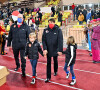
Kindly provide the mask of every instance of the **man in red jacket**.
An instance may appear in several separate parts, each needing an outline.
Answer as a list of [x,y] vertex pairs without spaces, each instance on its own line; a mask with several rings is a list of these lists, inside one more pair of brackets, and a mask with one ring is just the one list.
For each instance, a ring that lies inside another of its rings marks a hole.
[[73,11],[75,7],[74,3],[73,2],[72,9]]

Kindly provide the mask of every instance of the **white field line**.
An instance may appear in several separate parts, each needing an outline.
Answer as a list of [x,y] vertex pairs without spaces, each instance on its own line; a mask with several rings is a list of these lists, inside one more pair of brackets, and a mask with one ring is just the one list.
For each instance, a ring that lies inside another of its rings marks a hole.
[[[77,88],[70,86],[59,83],[51,81],[49,81],[50,83],[58,85],[65,87],[67,87],[73,89],[79,90],[83,90],[84,89]],[[23,74],[21,73],[13,70],[7,69],[11,72],[18,73],[19,74]],[[44,81],[46,80],[41,78],[35,77],[40,80]],[[29,75],[25,74],[27,75],[26,76],[31,77],[33,76]]]
[[[100,73],[94,72],[83,70],[78,69],[74,69],[74,70],[84,72],[94,74],[100,75]],[[47,63],[39,62],[39,61],[37,62],[43,64],[47,65]],[[14,59],[14,57],[6,55],[3,55],[9,57],[10,57]],[[57,66],[63,68],[65,67],[62,66]],[[28,61],[30,60],[25,60]]]

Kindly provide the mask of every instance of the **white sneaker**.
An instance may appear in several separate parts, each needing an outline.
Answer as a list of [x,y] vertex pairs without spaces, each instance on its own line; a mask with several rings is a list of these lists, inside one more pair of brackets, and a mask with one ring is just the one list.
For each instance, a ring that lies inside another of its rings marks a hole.
[[31,82],[31,84],[35,84],[35,78],[33,78]]
[[88,42],[86,47],[89,48],[89,45]]
[[70,72],[66,75],[67,80],[69,78]]
[[76,81],[76,79],[73,79],[70,84],[71,85],[75,85]]

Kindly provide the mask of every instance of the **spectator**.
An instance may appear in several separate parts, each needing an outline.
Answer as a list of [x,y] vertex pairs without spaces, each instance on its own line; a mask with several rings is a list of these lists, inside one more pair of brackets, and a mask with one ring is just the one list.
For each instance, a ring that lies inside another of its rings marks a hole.
[[32,22],[32,19],[30,18],[28,18],[26,22],[28,26],[31,26]]
[[94,15],[94,13],[92,9],[90,8],[89,10],[91,14],[91,16],[90,20],[92,20],[92,18]]
[[81,11],[80,14],[78,18],[80,26],[82,23],[83,25],[84,16]]
[[63,17],[62,12],[61,10],[58,14],[58,22],[61,22],[61,26],[62,24],[62,15]]
[[99,7],[97,14],[97,18],[100,18],[100,9]]
[[75,19],[75,15],[77,20],[77,17],[78,5],[74,8],[73,12],[74,16],[74,21]]
[[7,46],[10,47],[11,45],[11,41],[12,43],[13,52],[16,64],[16,66],[15,71],[17,71],[20,67],[19,58],[18,55],[19,57],[19,53],[20,51],[21,62],[22,76],[24,77],[27,75],[25,74],[26,60],[24,59],[24,55],[26,43],[28,39],[30,31],[30,29],[27,24],[23,21],[23,16],[24,15],[20,14],[19,13],[17,23],[14,23],[11,27],[9,33],[8,39],[8,43]]
[[57,12],[57,14],[60,13],[61,9],[60,5],[58,5]]
[[55,14],[55,8],[53,7],[51,7],[52,15],[53,17]]
[[78,7],[77,15],[77,19],[79,17],[80,13],[81,12],[83,11],[79,8]]
[[58,55],[61,55],[61,53],[63,50],[63,37],[61,29],[56,25],[55,24],[55,20],[54,19],[50,19],[49,22],[49,26],[45,29],[44,30],[42,38],[43,47],[44,51],[43,54],[44,52],[44,56],[47,56],[47,80],[46,78],[45,83],[49,81],[51,78],[51,57],[53,57],[54,61],[54,76],[58,75],[57,74],[58,68],[58,59],[57,61]]
[[87,24],[89,24],[91,17],[91,12],[89,10],[86,16]]
[[41,22],[42,18],[42,12],[41,14],[40,10],[37,12],[38,14]]
[[85,23],[86,22],[86,18],[87,12],[86,8],[84,8],[83,12],[84,18]]
[[74,2],[72,6],[72,11],[73,11],[75,7]]

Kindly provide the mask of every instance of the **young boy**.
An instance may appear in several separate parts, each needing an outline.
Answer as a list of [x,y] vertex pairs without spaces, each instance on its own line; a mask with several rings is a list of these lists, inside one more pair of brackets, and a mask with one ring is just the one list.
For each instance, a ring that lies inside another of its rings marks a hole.
[[34,33],[30,33],[29,36],[29,43],[28,41],[26,46],[25,53],[25,60],[28,54],[28,57],[30,60],[32,67],[33,74],[32,77],[33,75],[32,80],[31,84],[35,84],[36,70],[37,63],[39,56],[38,52],[40,52],[40,53],[43,57],[43,52],[40,45],[36,39],[36,34]]

